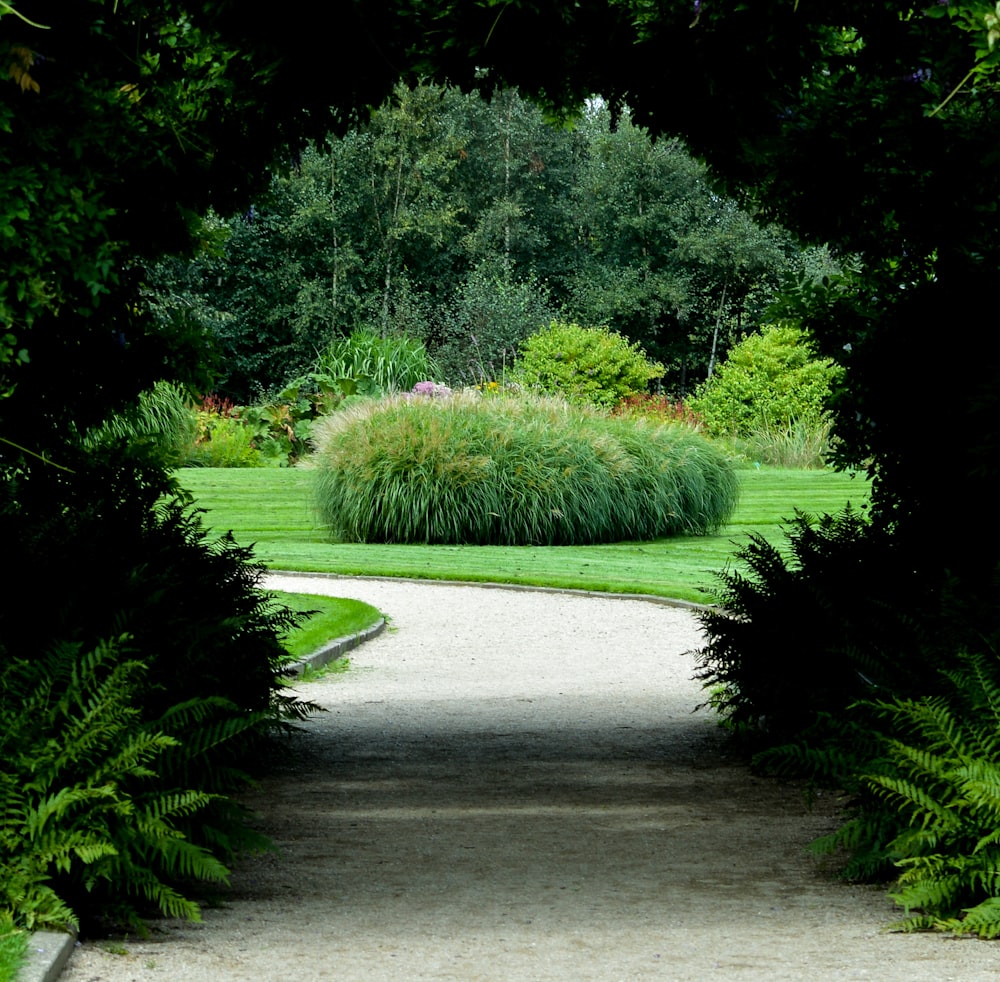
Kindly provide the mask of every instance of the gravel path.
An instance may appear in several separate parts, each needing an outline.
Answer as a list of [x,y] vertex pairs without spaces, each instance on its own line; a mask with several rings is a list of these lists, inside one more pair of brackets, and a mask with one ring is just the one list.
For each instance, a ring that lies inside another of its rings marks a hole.
[[997,979],[1000,953],[992,943],[884,933],[895,913],[881,892],[836,884],[804,850],[811,839],[834,826],[832,799],[809,811],[797,790],[758,780],[724,757],[719,731],[705,711],[693,711],[704,695],[691,678],[699,631],[690,611],[638,600],[397,581],[272,577],[269,587],[356,597],[388,613],[393,629],[351,653],[352,673],[303,686],[303,693],[330,710],[309,722],[290,748],[286,767],[247,799],[280,851],[244,861],[234,872],[232,890],[199,926],[164,921],[147,940],[127,941],[120,955],[86,943],[73,956],[63,982],[274,980],[522,980],[868,979],[940,982]]

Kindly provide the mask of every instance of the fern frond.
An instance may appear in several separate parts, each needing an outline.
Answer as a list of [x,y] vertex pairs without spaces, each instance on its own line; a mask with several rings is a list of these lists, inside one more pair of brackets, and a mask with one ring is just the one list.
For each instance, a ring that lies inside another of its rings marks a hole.
[[910,916],[889,925],[889,930],[907,933],[911,933],[929,931],[939,929],[943,922],[939,919],[927,914],[920,914],[918,915]]
[[949,810],[949,802],[941,803],[928,791],[911,781],[886,775],[869,775],[863,779],[866,785],[877,795],[894,804],[898,811],[911,814],[913,823],[919,821],[925,827],[934,819],[944,829],[954,829],[960,825],[960,818],[953,812]]
[[898,889],[890,894],[893,900],[908,912],[915,909],[946,915],[950,915],[958,909],[958,899],[961,895],[963,881],[946,857],[939,855],[913,857],[901,860],[897,863],[903,870],[900,876]]
[[973,852],[980,852],[992,845],[1000,845],[1000,828],[997,828],[978,839],[973,849]]
[[166,818],[190,815],[206,807],[211,801],[216,800],[219,796],[196,791],[190,791],[180,792],[176,791],[155,795],[152,799],[145,802],[139,816],[139,821],[144,824],[161,823]]
[[161,839],[158,845],[159,859],[166,874],[172,877],[179,877],[190,880],[200,880],[221,883],[229,883],[230,870],[208,850],[180,838]]
[[71,813],[75,806],[92,803],[99,799],[106,800],[114,800],[116,796],[115,787],[108,785],[104,785],[97,787],[62,787],[56,792],[39,801],[25,812],[23,826],[28,840],[37,840],[41,838],[47,823],[51,819],[59,820]]
[[993,939],[1000,935],[1000,897],[992,896],[973,907],[965,909],[963,917],[946,919],[940,922],[937,926],[941,929],[957,934],[974,934],[985,939]]

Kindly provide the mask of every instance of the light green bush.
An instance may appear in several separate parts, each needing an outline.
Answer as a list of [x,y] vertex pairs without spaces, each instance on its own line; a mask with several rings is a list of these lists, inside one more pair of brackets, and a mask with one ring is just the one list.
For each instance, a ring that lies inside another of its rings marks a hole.
[[254,444],[254,434],[239,418],[201,410],[197,414],[197,439],[182,458],[181,466],[192,467],[215,467],[219,468],[264,466],[264,462]]
[[735,505],[737,479],[723,455],[686,426],[611,417],[549,397],[485,398],[469,392],[445,399],[399,397],[349,409],[316,424],[317,506],[333,537],[346,541],[500,544],[576,544],[654,538],[677,533],[702,533],[719,527]]
[[611,408],[628,396],[647,391],[648,382],[663,375],[663,365],[649,361],[640,347],[605,327],[590,328],[554,320],[549,326],[528,337],[520,346],[520,355],[513,369],[513,379],[523,386],[551,394],[558,394],[572,402]]
[[827,421],[826,405],[832,386],[842,374],[842,369],[829,360],[816,359],[802,329],[788,326],[767,326],[760,333],[750,335],[732,349],[724,362],[691,403],[691,408],[700,415],[708,434],[746,439],[758,434],[790,432],[798,425],[808,430],[819,428]]

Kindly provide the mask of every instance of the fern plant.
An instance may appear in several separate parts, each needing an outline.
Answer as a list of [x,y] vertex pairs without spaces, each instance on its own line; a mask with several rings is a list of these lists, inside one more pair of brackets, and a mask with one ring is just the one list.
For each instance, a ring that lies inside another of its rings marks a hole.
[[990,938],[1000,935],[1000,663],[994,650],[960,655],[956,668],[942,672],[953,688],[949,694],[916,700],[899,699],[878,704],[895,736],[887,740],[888,768],[863,778],[877,799],[899,814],[905,826],[887,847],[901,871],[893,897],[908,913],[898,926],[905,930],[933,928]]
[[198,905],[181,895],[172,884],[181,880],[225,881],[227,870],[209,851],[188,841],[175,822],[199,811],[213,799],[207,792],[161,787],[155,767],[166,750],[176,746],[176,739],[142,723],[134,701],[145,668],[140,662],[120,657],[128,638],[105,640],[88,652],[69,642],[56,646],[40,659],[6,659],[0,678],[0,760],[5,761],[0,776],[0,903],[22,927],[77,927],[74,899],[112,892],[118,912],[132,917],[137,902],[151,903],[166,915],[198,919]]
[[[301,619],[257,587],[264,569],[229,536],[212,542],[198,515],[186,506],[155,455],[112,442],[66,450],[65,469],[54,478],[32,464],[0,489],[0,536],[8,562],[21,573],[7,584],[6,602],[0,609],[0,906],[16,910],[21,923],[71,924],[74,912],[133,919],[150,910],[196,917],[186,882],[219,880],[232,852],[262,844],[228,794],[246,784],[246,774],[267,734],[286,728],[313,708],[282,688],[286,654],[280,637]],[[45,579],[55,599],[44,617],[23,616],[37,605],[37,584]]]

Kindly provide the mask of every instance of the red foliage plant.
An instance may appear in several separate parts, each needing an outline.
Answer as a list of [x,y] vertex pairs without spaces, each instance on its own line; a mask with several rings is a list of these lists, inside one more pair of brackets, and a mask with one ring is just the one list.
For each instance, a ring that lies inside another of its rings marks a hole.
[[229,398],[217,395],[213,393],[202,395],[200,410],[221,417],[235,417],[238,412],[238,408]]
[[613,414],[618,416],[645,417],[683,423],[696,429],[700,429],[703,422],[699,414],[694,411],[680,399],[673,399],[669,396],[646,393],[640,393],[625,397],[614,407]]

